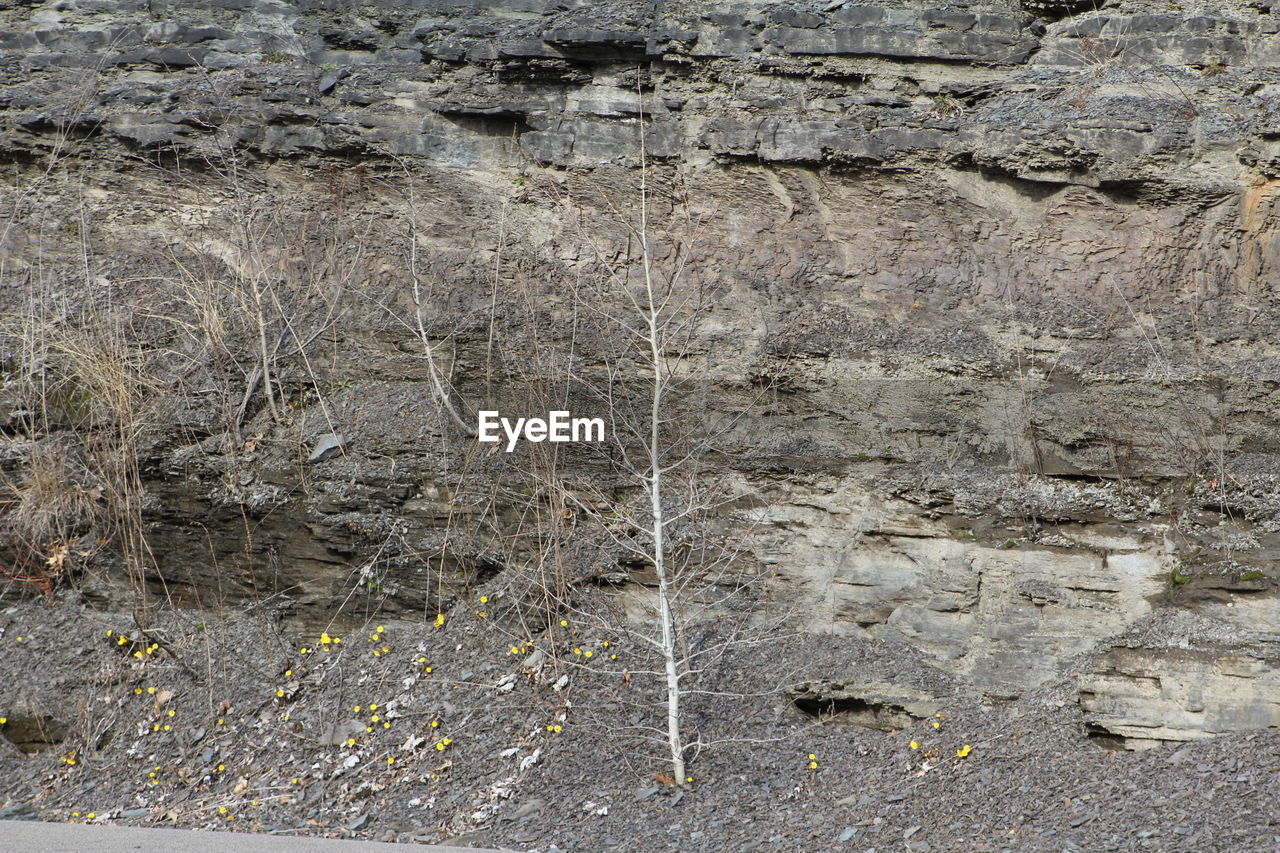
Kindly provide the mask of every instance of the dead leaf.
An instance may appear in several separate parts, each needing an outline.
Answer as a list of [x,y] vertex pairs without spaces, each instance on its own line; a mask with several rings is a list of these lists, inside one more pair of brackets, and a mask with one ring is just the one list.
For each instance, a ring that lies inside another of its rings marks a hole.
[[233,788],[233,793],[240,793],[247,789],[249,785],[247,778],[242,776],[237,781]]
[[158,692],[155,697],[155,707],[160,708],[175,697],[175,691],[166,689]]

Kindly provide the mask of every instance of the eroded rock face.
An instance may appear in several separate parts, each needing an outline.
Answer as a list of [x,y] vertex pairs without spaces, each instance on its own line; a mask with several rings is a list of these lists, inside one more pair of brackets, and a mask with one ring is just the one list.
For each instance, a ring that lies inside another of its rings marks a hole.
[[[667,237],[696,222],[689,276],[712,290],[696,344],[716,365],[706,393],[709,409],[748,413],[724,442],[740,483],[762,496],[749,547],[795,604],[799,627],[909,642],[978,692],[1006,697],[1074,669],[1083,655],[1082,703],[1094,727],[1135,744],[1275,725],[1273,672],[1280,528],[1276,431],[1279,150],[1275,138],[1280,21],[1266,4],[1038,3],[373,3],[330,9],[252,2],[106,2],[20,5],[0,13],[0,141],[14,172],[0,244],[7,308],[38,292],[64,300],[66,317],[107,302],[174,311],[146,281],[249,281],[266,269],[285,283],[295,335],[314,343],[307,359],[281,358],[279,413],[268,412],[246,343],[230,333],[220,359],[177,374],[142,456],[158,587],[179,603],[268,599],[302,619],[372,602],[402,613],[446,609],[461,587],[521,563],[484,524],[514,514],[530,482],[502,457],[477,458],[434,400],[409,302],[415,284],[435,281],[424,325],[461,400],[522,406],[530,317],[562,336],[574,325],[566,295],[606,257],[627,257],[627,236],[610,207],[636,197],[641,138],[650,161],[656,225]],[[1192,647],[1112,638],[1168,609],[1227,624],[1248,639]],[[645,581],[644,566],[584,562],[575,578]],[[7,404],[6,466],[25,455],[22,406]],[[572,459],[567,475],[621,489],[586,458]]]
[[1144,643],[1121,642],[1097,658],[1091,671],[1080,679],[1081,704],[1089,731],[1096,736],[1118,740],[1125,748],[1139,749],[1170,741],[1192,740],[1224,733],[1268,728],[1280,725],[1280,675],[1275,638],[1233,628],[1220,622],[1171,612],[1164,617],[1141,625]]

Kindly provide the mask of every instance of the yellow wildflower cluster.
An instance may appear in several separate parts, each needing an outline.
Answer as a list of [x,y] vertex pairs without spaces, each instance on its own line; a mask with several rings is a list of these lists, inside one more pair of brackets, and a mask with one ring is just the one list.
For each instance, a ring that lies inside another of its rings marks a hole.
[[561,733],[564,730],[560,724],[550,724],[546,726],[546,731],[557,734]]
[[[939,758],[940,752],[939,747],[931,747],[925,748],[917,740],[911,740],[908,745],[913,750],[919,750],[924,749],[923,755],[928,759]],[[956,749],[956,756],[960,758],[966,758],[971,754],[973,747],[968,744]]]
[[[159,649],[159,644],[154,642],[141,648],[134,650],[130,655],[137,660],[143,660],[147,657],[156,654]],[[124,646],[132,642],[125,634],[116,632],[112,629],[107,629],[106,634],[107,638],[114,638],[117,646]]]
[[323,632],[319,641],[320,647],[325,651],[330,651],[336,646],[341,644],[342,640],[340,636],[330,636],[327,632]]
[[434,622],[435,627],[443,627],[446,622],[446,616],[442,613],[438,613]]
[[[380,625],[375,630],[369,637],[369,644],[377,643],[381,641],[386,630],[385,627]],[[390,652],[390,646],[383,645],[379,648],[372,649],[372,653],[375,657],[379,657]]]
[[437,751],[445,751],[453,742],[452,738],[445,737],[434,744]]
[[72,750],[71,752],[65,755],[61,756],[61,761],[69,766],[73,766],[78,763],[76,750]]
[[819,765],[815,752],[808,755],[809,764],[808,765],[809,769],[814,770],[818,769]]

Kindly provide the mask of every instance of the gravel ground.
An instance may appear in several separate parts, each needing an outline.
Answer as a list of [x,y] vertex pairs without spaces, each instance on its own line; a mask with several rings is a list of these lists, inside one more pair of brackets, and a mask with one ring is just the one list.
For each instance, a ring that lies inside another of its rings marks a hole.
[[[158,614],[144,637],[129,617],[74,603],[21,602],[0,613],[0,730],[15,740],[37,715],[68,726],[62,743],[29,756],[0,740],[0,819],[14,817],[503,846],[525,851],[682,850],[729,851],[1280,850],[1280,732],[1275,730],[1130,753],[1105,751],[1084,735],[1071,674],[1013,702],[983,704],[908,647],[828,636],[767,636],[730,647],[701,678],[689,703],[690,738],[699,742],[686,789],[673,787],[660,761],[658,691],[641,648],[582,619],[531,633],[501,603],[476,600],[443,621],[350,624],[298,631],[284,630],[266,614]],[[944,702],[940,715],[891,733],[815,719],[794,709],[780,687],[808,678],[861,675],[927,687]],[[709,630],[704,645],[724,638]]]

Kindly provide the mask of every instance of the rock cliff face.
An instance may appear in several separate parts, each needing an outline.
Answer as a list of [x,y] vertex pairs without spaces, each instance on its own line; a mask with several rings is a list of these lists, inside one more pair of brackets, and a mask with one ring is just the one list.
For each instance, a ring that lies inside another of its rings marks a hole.
[[[803,629],[906,641],[991,700],[1073,673],[1092,732],[1129,746],[1279,725],[1277,556],[1280,544],[1276,186],[1280,186],[1280,13],[1267,2],[962,2],[812,3],[340,2],[59,0],[0,9],[0,131],[8,174],[1,262],[9,308],[43,293],[52,324],[123,304],[144,337],[155,315],[197,317],[226,280],[272,282],[212,357],[208,335],[171,343],[191,364],[169,368],[141,453],[156,588],[189,603],[271,597],[301,617],[371,600],[412,613],[447,605],[458,584],[510,570],[520,557],[485,537],[520,504],[518,463],[486,456],[440,412],[422,342],[435,347],[461,401],[528,402],[519,367],[535,325],[563,344],[573,282],[626,259],[627,234],[615,213],[637,198],[643,141],[658,230],[692,246],[688,275],[713,292],[696,345],[716,362],[704,393],[710,410],[749,412],[732,435],[735,474],[761,496],[750,552],[795,602]],[[6,441],[12,466],[66,424],[30,431],[15,400]],[[859,687],[843,683],[799,690],[810,703],[849,701]],[[272,377],[246,354],[269,325]],[[344,452],[311,461],[321,436],[339,434]],[[643,583],[643,568],[620,563],[605,574]],[[588,458],[573,458],[571,476],[602,477]],[[879,674],[867,690],[892,694]]]

